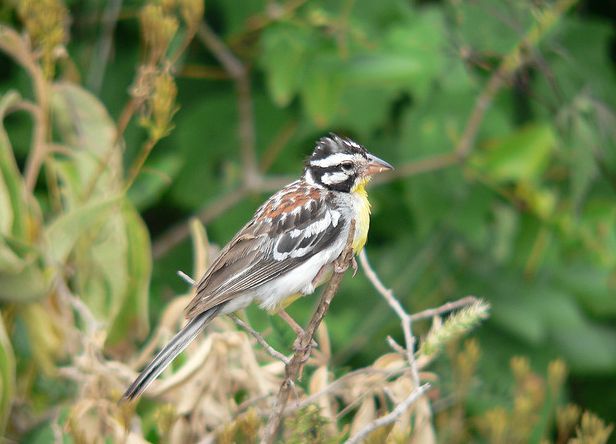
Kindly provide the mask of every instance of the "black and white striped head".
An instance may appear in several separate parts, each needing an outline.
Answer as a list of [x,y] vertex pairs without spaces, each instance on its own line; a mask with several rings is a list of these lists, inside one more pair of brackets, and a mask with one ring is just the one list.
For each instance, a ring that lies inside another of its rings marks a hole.
[[336,191],[345,192],[351,192],[367,182],[372,175],[385,171],[393,169],[391,165],[368,152],[364,147],[349,139],[333,134],[320,139],[317,143],[314,151],[306,163],[304,177],[307,182]]

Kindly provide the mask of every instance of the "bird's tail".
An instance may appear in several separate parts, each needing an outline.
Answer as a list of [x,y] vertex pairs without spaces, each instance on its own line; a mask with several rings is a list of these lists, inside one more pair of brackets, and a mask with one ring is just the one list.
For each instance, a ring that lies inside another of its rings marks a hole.
[[215,307],[198,315],[189,321],[154,358],[127,389],[122,398],[122,401],[129,401],[138,397],[166,368],[196,337],[205,327],[211,319],[215,317],[222,307]]

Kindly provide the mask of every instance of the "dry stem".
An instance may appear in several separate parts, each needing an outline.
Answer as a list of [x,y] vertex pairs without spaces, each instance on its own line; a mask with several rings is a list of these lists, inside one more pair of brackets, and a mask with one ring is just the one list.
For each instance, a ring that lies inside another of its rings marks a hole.
[[386,288],[378,276],[369,263],[365,249],[359,255],[361,265],[364,270],[366,275],[377,291],[381,294],[396,313],[401,320],[402,327],[405,339],[405,354],[410,367],[413,384],[415,388],[419,387],[419,378],[417,366],[414,355],[414,339],[412,335],[412,317],[405,311],[400,303],[395,297],[391,289]]
[[412,404],[430,388],[430,384],[427,383],[414,389],[408,397],[404,401],[397,405],[393,411],[388,414],[377,419],[367,424],[356,434],[347,440],[344,444],[355,444],[359,443],[373,431],[379,428],[395,422],[406,410],[412,406]]
[[288,357],[273,348],[260,334],[244,321],[235,314],[230,314],[229,317],[239,326],[251,334],[264,349],[267,353],[275,359],[282,361],[285,365],[289,365],[290,361]]

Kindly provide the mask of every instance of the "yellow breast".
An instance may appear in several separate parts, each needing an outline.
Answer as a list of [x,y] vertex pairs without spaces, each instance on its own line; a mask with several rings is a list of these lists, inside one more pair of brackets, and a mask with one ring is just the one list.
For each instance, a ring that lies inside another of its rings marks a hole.
[[359,253],[366,243],[370,221],[370,205],[365,187],[365,186],[369,180],[368,178],[361,182],[351,191],[356,200],[356,219],[355,236],[353,240],[353,250],[355,254]]

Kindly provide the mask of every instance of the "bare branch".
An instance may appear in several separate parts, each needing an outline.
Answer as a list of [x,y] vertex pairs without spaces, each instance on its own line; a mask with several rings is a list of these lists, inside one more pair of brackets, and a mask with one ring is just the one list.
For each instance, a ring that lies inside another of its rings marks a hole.
[[284,415],[285,410],[294,381],[298,379],[311,353],[313,337],[328,310],[332,300],[338,289],[345,272],[351,264],[353,259],[352,243],[355,230],[355,221],[353,220],[350,225],[349,233],[345,247],[339,258],[334,263],[334,273],[326,288],[322,294],[318,305],[308,325],[303,334],[297,337],[294,353],[289,363],[285,368],[285,378],[281,386],[264,432],[262,443],[273,444]]
[[237,315],[233,313],[228,315],[238,326],[244,329],[252,335],[259,343],[265,350],[271,356],[276,359],[282,361],[286,365],[290,364],[290,359],[280,352],[276,350],[255,330],[249,325],[237,316]]
[[251,89],[249,71],[243,64],[231,51],[225,44],[210,28],[204,21],[199,28],[198,35],[203,44],[210,50],[223,66],[236,83],[239,119],[239,136],[240,140],[245,183],[249,185],[258,180],[257,164],[256,159],[256,141]]
[[435,308],[427,309],[423,311],[416,313],[411,316],[412,321],[435,317],[473,304],[479,301],[475,296],[467,296],[456,301],[449,302],[439,307]]
[[399,301],[395,297],[392,291],[384,286],[380,279],[369,263],[365,250],[362,250],[359,256],[361,265],[365,272],[367,277],[379,293],[384,297],[386,301],[396,313],[401,320],[402,327],[405,339],[405,351],[407,360],[411,370],[411,375],[414,387],[419,387],[419,378],[417,366],[414,355],[414,339],[412,333],[412,318],[403,308]]
[[359,443],[370,434],[370,433],[379,428],[390,424],[394,422],[407,410],[430,388],[430,384],[426,383],[412,391],[410,395],[402,402],[396,406],[394,410],[388,414],[373,421],[365,426],[356,434],[347,440],[344,444],[355,444]]

